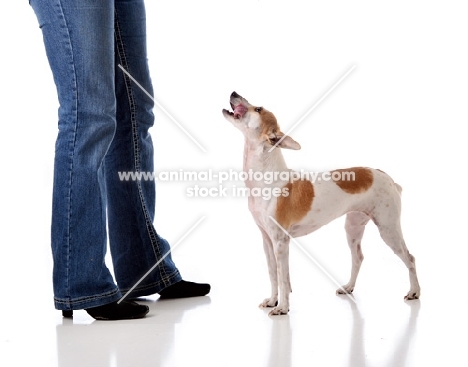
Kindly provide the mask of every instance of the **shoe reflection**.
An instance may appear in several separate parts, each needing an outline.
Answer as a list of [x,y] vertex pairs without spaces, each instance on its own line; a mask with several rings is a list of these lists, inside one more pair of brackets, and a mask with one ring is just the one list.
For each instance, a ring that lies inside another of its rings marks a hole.
[[86,315],[80,316],[80,312],[75,312],[75,319],[64,318],[56,328],[57,352],[58,367],[108,366],[112,367],[127,366],[168,366],[173,358],[176,325],[182,322],[185,312],[210,303],[210,297],[197,297],[187,299],[147,301],[141,299],[137,301],[150,307],[150,311],[145,318],[134,320],[108,321],[94,321]]

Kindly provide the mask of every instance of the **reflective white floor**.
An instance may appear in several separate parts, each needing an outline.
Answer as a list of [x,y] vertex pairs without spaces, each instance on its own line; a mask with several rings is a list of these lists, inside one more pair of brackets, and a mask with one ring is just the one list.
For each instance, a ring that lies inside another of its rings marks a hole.
[[[41,280],[41,274],[45,276],[44,266],[33,267],[33,261],[27,261],[32,272],[36,271],[42,289],[35,289],[3,303],[1,316],[0,365],[5,366],[42,365],[53,366],[216,366],[377,366],[427,366],[431,365],[466,366],[467,295],[463,291],[463,278],[447,284],[447,276],[455,275],[449,268],[438,267],[430,249],[423,255],[421,246],[415,246],[414,253],[419,253],[419,271],[423,292],[420,301],[403,302],[408,286],[406,269],[382,243],[370,225],[362,243],[366,256],[353,300],[334,294],[335,285],[295,245],[291,243],[291,274],[293,287],[290,315],[270,318],[266,311],[256,307],[269,291],[265,262],[257,233],[248,224],[249,216],[239,217],[239,223],[247,227],[239,241],[232,232],[229,238],[222,238],[219,231],[228,230],[221,214],[218,218],[207,218],[204,225],[174,251],[174,257],[187,279],[211,282],[213,289],[209,297],[180,300],[159,300],[157,296],[141,300],[150,307],[150,314],[143,320],[110,322],[95,321],[83,311],[76,311],[73,320],[63,319],[58,311],[53,310],[47,280]],[[342,221],[338,221],[299,241],[339,281],[347,281],[349,254],[341,231]],[[201,241],[209,228],[213,229],[213,239]],[[453,270],[460,261],[452,258]]]
[[[53,307],[49,237],[53,158],[57,124],[57,97],[34,14],[26,1],[6,2],[0,16],[0,37],[6,57],[0,58],[4,95],[0,102],[3,129],[0,134],[1,202],[0,243],[0,366],[187,367],[273,366],[380,367],[468,366],[468,293],[465,288],[468,279],[466,159],[468,155],[466,140],[468,66],[466,7],[465,3],[402,2],[391,7],[379,2],[288,2],[244,1],[238,2],[148,1],[149,54],[156,99],[208,152],[204,153],[159,109],[155,109],[156,123],[152,132],[158,171],[242,169],[243,138],[222,118],[221,109],[229,107],[227,98],[233,90],[273,111],[286,132],[317,103],[352,64],[357,69],[290,134],[302,145],[302,151],[285,153],[289,167],[314,171],[362,165],[384,169],[403,187],[403,230],[407,245],[416,258],[422,293],[420,301],[402,301],[409,287],[406,268],[380,240],[373,225],[369,225],[363,240],[364,261],[353,299],[335,295],[336,286],[298,247],[291,243],[291,267],[292,293],[290,315],[272,318],[256,306],[269,294],[269,284],[260,235],[248,211],[246,198],[188,198],[185,190],[191,183],[158,183],[156,223],[158,231],[174,245],[201,216],[207,217],[172,253],[184,279],[212,283],[210,297],[160,302],[156,296],[144,300],[151,310],[147,318],[138,321],[96,322],[83,311],[76,311],[73,320],[65,320]],[[348,281],[350,258],[341,219],[298,241],[341,285]]]

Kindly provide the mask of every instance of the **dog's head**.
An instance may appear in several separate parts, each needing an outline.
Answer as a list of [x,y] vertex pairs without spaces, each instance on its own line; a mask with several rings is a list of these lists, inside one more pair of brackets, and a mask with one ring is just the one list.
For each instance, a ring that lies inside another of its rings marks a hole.
[[300,145],[290,137],[282,133],[275,117],[273,113],[262,107],[252,105],[244,98],[239,95],[234,91],[230,97],[231,112],[223,108],[223,114],[226,119],[243,132],[244,136],[249,140],[261,144],[270,148],[276,145],[277,147],[296,150],[300,149]]

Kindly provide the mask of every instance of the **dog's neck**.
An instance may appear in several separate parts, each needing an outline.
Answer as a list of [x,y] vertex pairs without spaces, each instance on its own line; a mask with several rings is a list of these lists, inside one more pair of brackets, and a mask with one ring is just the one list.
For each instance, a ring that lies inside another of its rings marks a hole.
[[[246,139],[244,147],[244,157],[243,170],[248,173],[250,169],[253,172],[280,172],[289,171],[281,151],[281,148],[274,148],[270,153],[269,151],[271,147],[260,144],[256,144]],[[245,183],[247,187],[255,187],[260,186],[262,182],[255,180],[246,180]]]

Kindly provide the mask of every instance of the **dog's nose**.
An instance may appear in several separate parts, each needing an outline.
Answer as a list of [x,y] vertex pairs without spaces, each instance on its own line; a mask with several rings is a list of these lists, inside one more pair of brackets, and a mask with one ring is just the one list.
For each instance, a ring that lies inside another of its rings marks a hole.
[[239,98],[241,96],[239,95],[234,91],[233,93],[232,91],[231,97],[235,98]]

